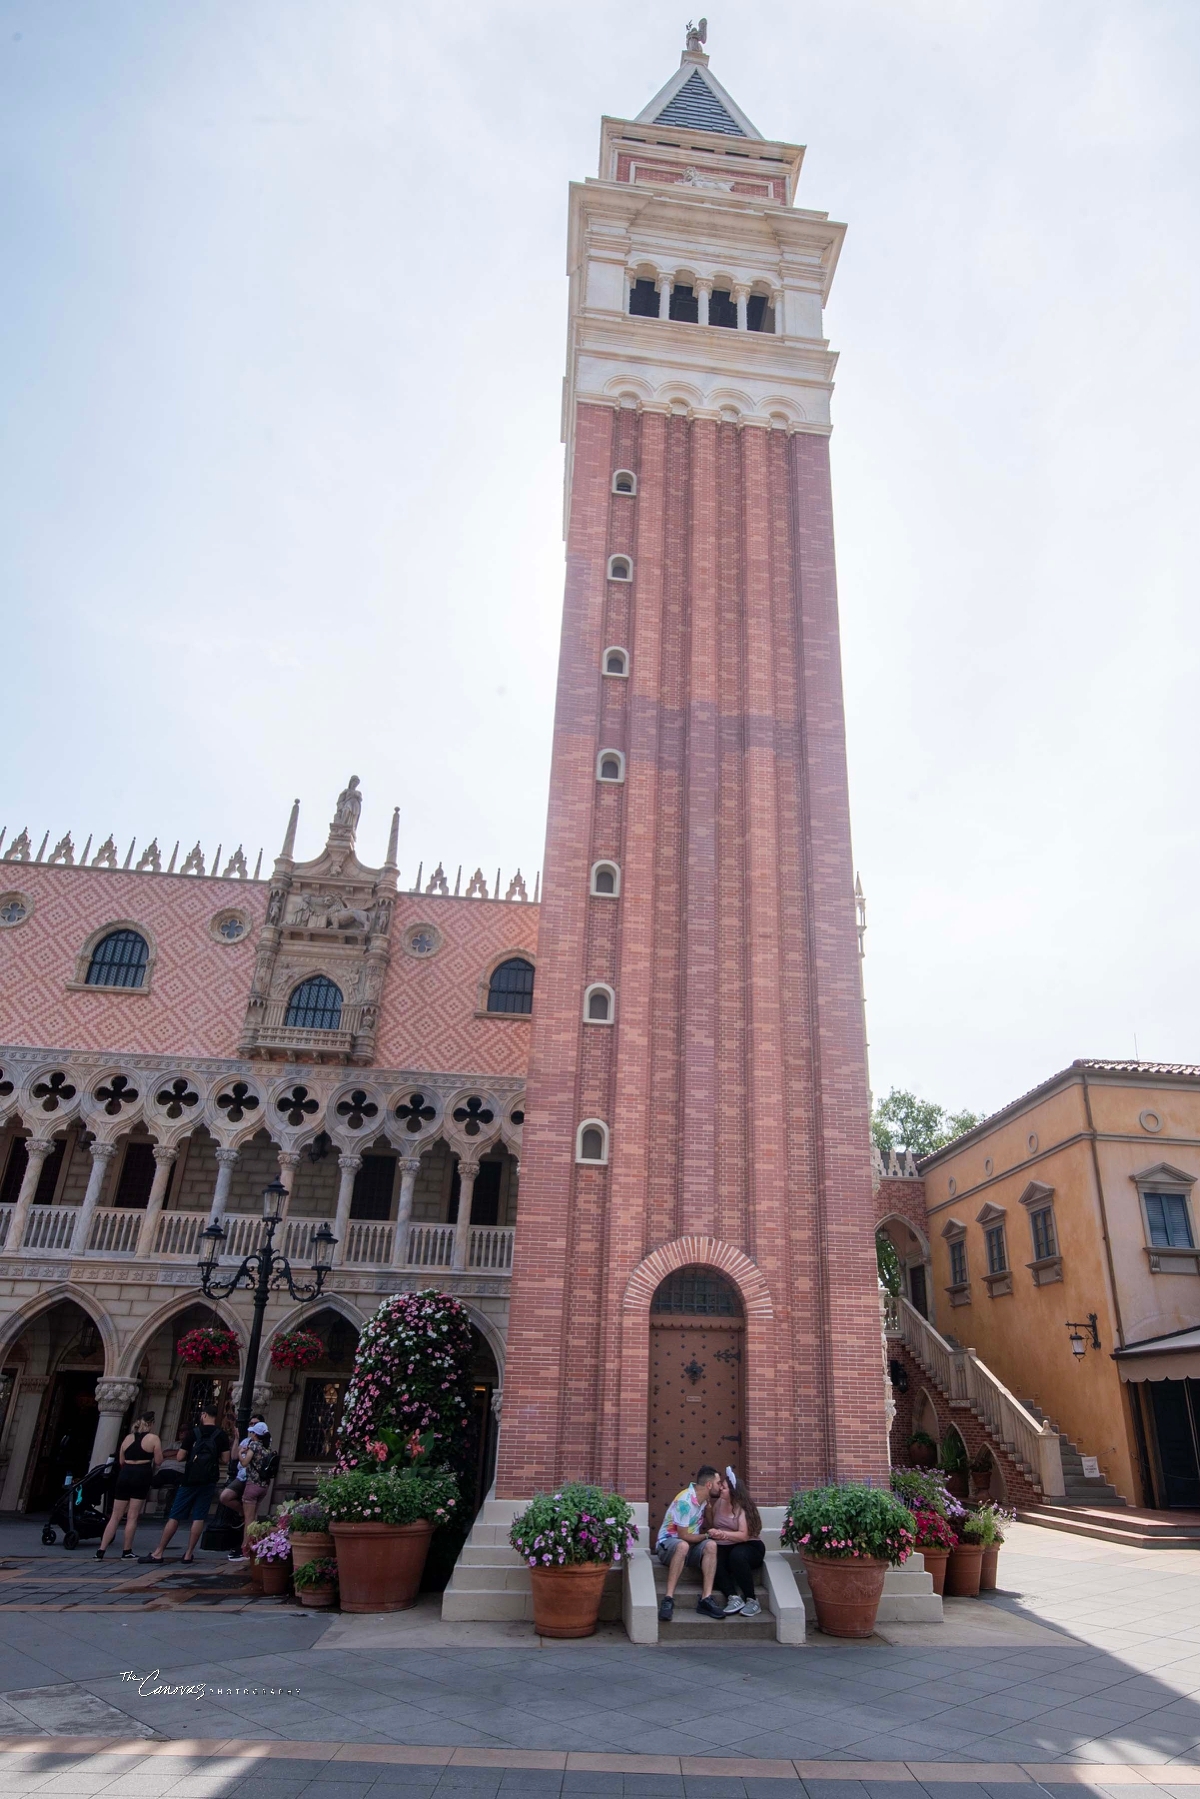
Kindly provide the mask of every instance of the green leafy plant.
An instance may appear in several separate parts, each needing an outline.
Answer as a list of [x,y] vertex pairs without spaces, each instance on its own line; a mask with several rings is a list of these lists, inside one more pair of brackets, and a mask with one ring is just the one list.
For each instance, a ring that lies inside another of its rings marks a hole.
[[268,1518],[254,1521],[245,1528],[245,1541],[247,1545],[253,1545],[271,1534],[277,1527],[275,1520]]
[[986,1503],[968,1512],[960,1527],[962,1539],[975,1543],[980,1543],[986,1548],[1003,1545],[1005,1528],[1015,1521],[1015,1513],[993,1503]]
[[913,1549],[915,1537],[912,1512],[894,1495],[885,1489],[852,1484],[794,1493],[789,1503],[781,1533],[781,1546],[835,1559],[872,1558],[896,1564],[904,1561]]
[[295,1571],[293,1582],[295,1589],[299,1591],[331,1586],[336,1588],[338,1584],[338,1569],[336,1560],[332,1558],[323,1558],[304,1563]]
[[919,1445],[937,1450],[938,1446],[936,1441],[930,1434],[923,1430],[917,1430],[912,1433],[907,1440],[907,1447]]
[[510,1543],[532,1567],[572,1565],[587,1562],[620,1563],[623,1555],[632,1552],[638,1536],[631,1506],[618,1495],[584,1483],[568,1482],[552,1495],[538,1493],[510,1527]]
[[901,1294],[903,1287],[902,1271],[898,1253],[893,1242],[884,1230],[877,1230],[876,1237],[877,1272],[880,1283],[888,1294],[895,1297]]
[[957,1430],[953,1427],[948,1430],[943,1438],[940,1450],[939,1465],[943,1472],[950,1474],[966,1474],[969,1464],[965,1445]]
[[[397,1293],[384,1300],[362,1332],[338,1436],[338,1472],[390,1462],[386,1448],[390,1434],[397,1442],[430,1439],[426,1460],[449,1467],[465,1478],[472,1452],[473,1382],[471,1376],[473,1347],[469,1317],[464,1306],[451,1296],[428,1290],[417,1293]],[[378,1445],[386,1445],[382,1459]]]
[[428,1519],[438,1526],[451,1518],[460,1502],[455,1478],[447,1471],[407,1469],[369,1471],[356,1469],[326,1478],[318,1487],[318,1501],[325,1507],[330,1523],[365,1522],[401,1525]]

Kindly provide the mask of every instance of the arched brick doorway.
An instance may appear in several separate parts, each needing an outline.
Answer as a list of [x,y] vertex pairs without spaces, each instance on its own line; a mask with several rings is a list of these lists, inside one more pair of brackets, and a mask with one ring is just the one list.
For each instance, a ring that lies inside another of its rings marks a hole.
[[741,1298],[735,1286],[716,1268],[692,1263],[672,1271],[655,1290],[650,1307],[650,1392],[648,1458],[648,1490],[651,1530],[656,1533],[667,1505],[704,1462],[722,1468],[729,1462],[745,1467],[744,1318]]

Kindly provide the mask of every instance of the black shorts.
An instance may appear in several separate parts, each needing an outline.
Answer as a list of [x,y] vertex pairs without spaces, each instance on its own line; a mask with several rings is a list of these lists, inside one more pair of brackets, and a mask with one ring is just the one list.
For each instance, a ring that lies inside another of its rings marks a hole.
[[113,1498],[119,1500],[144,1499],[150,1495],[153,1472],[153,1464],[126,1464],[120,1468]]

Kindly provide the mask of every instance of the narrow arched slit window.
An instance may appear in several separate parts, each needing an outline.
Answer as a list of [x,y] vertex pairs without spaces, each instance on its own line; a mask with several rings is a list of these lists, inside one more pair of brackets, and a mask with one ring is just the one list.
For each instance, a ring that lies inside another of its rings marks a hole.
[[512,958],[500,964],[492,973],[489,983],[487,1009],[489,1013],[511,1014],[531,1014],[534,982],[534,966],[525,958]]
[[577,1161],[581,1163],[596,1164],[605,1164],[608,1159],[608,1128],[603,1122],[596,1120],[586,1120],[580,1125],[577,1136]]
[[614,555],[609,559],[608,568],[608,579],[627,582],[632,580],[632,561],[627,555]]
[[592,869],[592,895],[616,897],[620,891],[620,870],[614,862],[598,862]]
[[602,781],[618,783],[624,780],[624,758],[620,751],[604,750],[599,753],[597,768],[598,779]]
[[613,646],[607,649],[604,654],[604,674],[608,676],[627,677],[628,673],[628,654],[623,648]]
[[287,1027],[311,1030],[336,1030],[340,1028],[343,1003],[342,990],[325,975],[314,975],[301,982],[292,992],[289,1001],[285,1021]]
[[631,471],[622,469],[615,472],[612,483],[613,493],[628,495],[635,495],[637,490],[637,476]]
[[147,941],[136,931],[125,929],[109,933],[94,947],[86,976],[86,985],[125,988],[141,988],[144,983],[149,954]]
[[586,1022],[609,1024],[613,1022],[615,1001],[613,990],[605,984],[595,982],[586,989],[585,996],[584,1017]]

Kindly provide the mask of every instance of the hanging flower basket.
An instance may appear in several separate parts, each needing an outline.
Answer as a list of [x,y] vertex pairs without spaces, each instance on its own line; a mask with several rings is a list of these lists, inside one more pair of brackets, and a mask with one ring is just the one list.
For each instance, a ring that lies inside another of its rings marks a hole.
[[239,1339],[234,1332],[218,1327],[198,1327],[187,1332],[179,1340],[176,1346],[180,1361],[190,1367],[238,1367]]
[[306,1368],[321,1360],[325,1353],[325,1346],[321,1338],[314,1332],[303,1328],[276,1335],[271,1348],[271,1361],[274,1366],[283,1369],[294,1370]]

